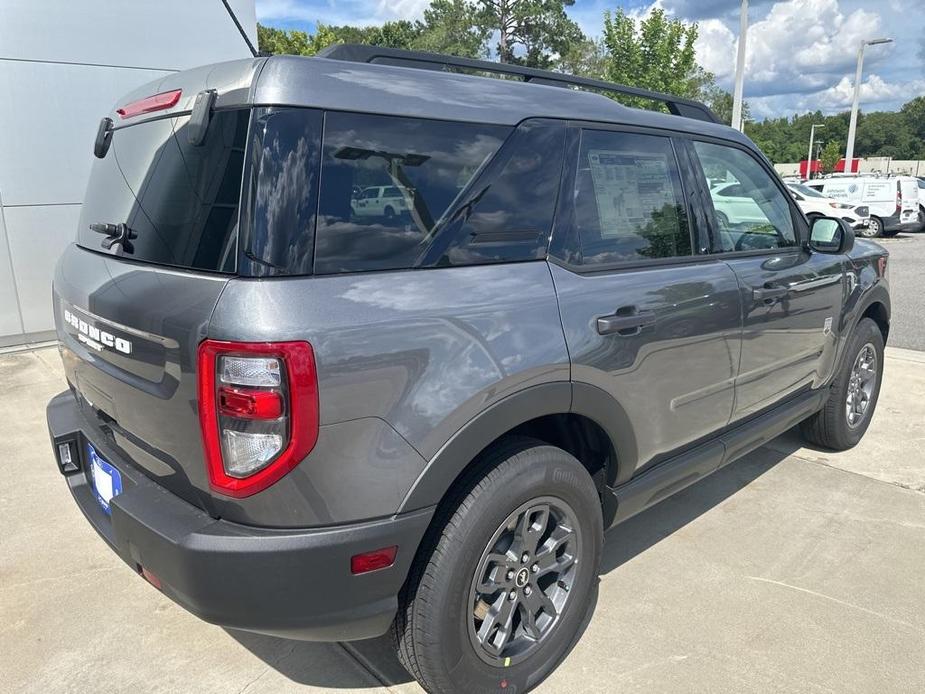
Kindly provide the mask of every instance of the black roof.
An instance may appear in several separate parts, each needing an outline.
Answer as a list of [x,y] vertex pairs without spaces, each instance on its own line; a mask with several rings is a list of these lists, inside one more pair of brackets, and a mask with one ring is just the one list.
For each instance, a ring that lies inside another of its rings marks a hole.
[[[544,76],[530,80],[498,79],[431,69],[321,57],[283,56],[269,56],[259,73],[249,99],[254,104],[303,106],[316,108],[507,125],[515,125],[528,118],[556,118],[653,127],[713,136],[751,144],[740,132],[718,123],[706,107],[699,105],[710,117],[710,121],[627,107],[599,93],[550,85],[546,72],[536,71]],[[665,95],[656,95],[679,104],[697,104]],[[573,79],[561,74],[563,84]],[[403,57],[409,52],[397,51]]]

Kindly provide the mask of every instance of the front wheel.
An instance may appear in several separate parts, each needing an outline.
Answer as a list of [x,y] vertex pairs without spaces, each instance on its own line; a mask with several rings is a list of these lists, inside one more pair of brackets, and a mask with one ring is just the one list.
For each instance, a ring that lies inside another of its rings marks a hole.
[[502,690],[525,692],[543,681],[568,653],[587,624],[596,594],[603,533],[600,499],[589,474],[576,459],[564,451],[531,439],[517,438],[506,441],[483,456],[477,468],[481,471],[464,482],[452,501],[444,505],[442,522],[438,520],[422,547],[403,593],[393,630],[400,661],[429,693],[446,693]]
[[883,337],[877,324],[869,318],[862,318],[848,340],[844,356],[831,387],[829,399],[822,410],[801,423],[801,432],[808,441],[817,445],[838,451],[845,450],[854,446],[861,440],[871,421],[878,400],[884,364],[884,346]]
[[869,226],[859,228],[857,233],[864,238],[874,238],[882,236],[883,228],[882,221],[876,217],[870,217]]

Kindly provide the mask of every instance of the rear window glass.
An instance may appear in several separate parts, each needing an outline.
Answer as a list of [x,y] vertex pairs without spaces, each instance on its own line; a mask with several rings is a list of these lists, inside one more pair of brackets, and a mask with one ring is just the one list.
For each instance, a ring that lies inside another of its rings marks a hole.
[[318,215],[315,236],[314,270],[317,274],[410,268],[414,266],[437,223],[480,169],[497,151],[510,131],[508,127],[384,116],[331,112],[325,119]]
[[222,272],[235,272],[238,209],[249,114],[248,110],[214,112],[204,144],[192,147],[187,134],[188,116],[157,119],[116,129],[110,150],[104,159],[95,161],[79,223],[78,244],[92,250],[100,251],[106,236],[91,229],[91,224],[125,224],[131,232],[130,243],[114,245],[112,252],[127,258],[182,268]]

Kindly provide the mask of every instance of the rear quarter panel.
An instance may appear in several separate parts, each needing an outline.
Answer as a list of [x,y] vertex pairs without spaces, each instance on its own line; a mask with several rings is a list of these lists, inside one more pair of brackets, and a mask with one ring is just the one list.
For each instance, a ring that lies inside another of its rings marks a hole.
[[529,386],[569,379],[569,362],[550,273],[545,262],[265,280],[232,280],[222,295],[208,331],[214,339],[258,341],[307,340],[315,350],[319,382],[321,430],[317,447],[290,475],[252,499],[229,500],[229,510],[240,520],[268,522],[275,508],[297,509],[303,523],[345,522],[393,513],[433,455],[464,425],[494,403]]

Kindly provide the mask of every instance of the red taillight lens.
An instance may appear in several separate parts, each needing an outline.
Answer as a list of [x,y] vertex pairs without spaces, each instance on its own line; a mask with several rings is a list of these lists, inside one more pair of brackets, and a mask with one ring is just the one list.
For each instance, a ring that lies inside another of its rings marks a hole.
[[222,386],[219,390],[219,412],[225,416],[249,419],[276,419],[282,416],[283,412],[282,399],[280,393],[272,390],[261,390],[237,388]]
[[130,103],[116,110],[122,120],[143,114],[171,108],[177,104],[183,91],[178,89],[153,95]]
[[318,403],[317,378],[312,348],[307,342],[247,343],[206,340],[199,346],[199,413],[206,463],[212,488],[219,493],[235,497],[250,496],[274,484],[302,461],[314,447],[318,434]]
[[389,567],[393,565],[396,557],[398,546],[388,547],[356,555],[351,558],[351,573],[357,575]]

